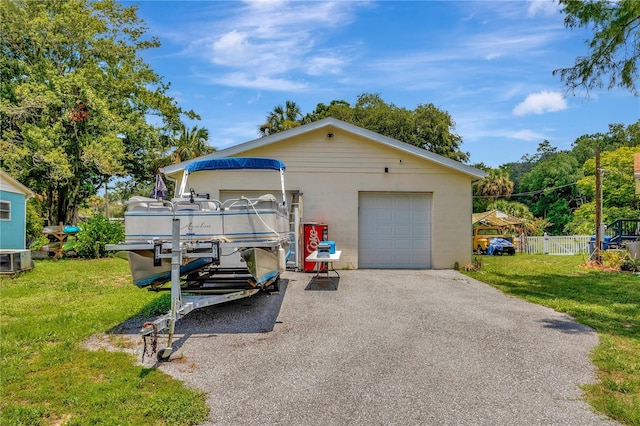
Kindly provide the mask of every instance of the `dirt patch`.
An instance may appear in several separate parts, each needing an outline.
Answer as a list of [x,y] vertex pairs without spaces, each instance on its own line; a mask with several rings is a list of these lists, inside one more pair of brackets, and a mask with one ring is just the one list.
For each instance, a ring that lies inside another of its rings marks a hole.
[[102,334],[96,334],[85,340],[81,345],[86,349],[93,351],[105,350],[111,352],[123,352],[128,353],[134,356],[138,365],[146,367],[154,365],[156,361],[155,353],[153,356],[146,355],[143,362],[142,355],[144,348],[144,342],[139,332],[144,320],[139,318],[134,318],[125,322]]
[[602,263],[595,261],[590,261],[586,263],[581,265],[579,265],[583,268],[587,269],[604,271],[615,272],[620,272],[620,268],[618,268],[602,264]]

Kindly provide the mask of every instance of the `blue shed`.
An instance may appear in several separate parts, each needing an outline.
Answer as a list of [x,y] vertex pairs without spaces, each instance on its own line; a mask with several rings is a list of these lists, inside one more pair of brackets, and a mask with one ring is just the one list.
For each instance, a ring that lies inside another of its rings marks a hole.
[[28,199],[34,195],[32,191],[22,184],[10,176],[4,171],[0,169],[0,249],[5,250],[10,249],[21,250],[25,249],[26,239],[26,204]]

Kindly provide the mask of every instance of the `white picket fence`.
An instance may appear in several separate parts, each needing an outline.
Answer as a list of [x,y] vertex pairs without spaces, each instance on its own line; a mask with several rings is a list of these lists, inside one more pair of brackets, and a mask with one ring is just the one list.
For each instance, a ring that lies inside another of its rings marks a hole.
[[547,236],[533,237],[529,236],[521,240],[515,237],[514,242],[518,251],[523,253],[536,254],[567,255],[585,253],[589,253],[589,242],[590,236]]

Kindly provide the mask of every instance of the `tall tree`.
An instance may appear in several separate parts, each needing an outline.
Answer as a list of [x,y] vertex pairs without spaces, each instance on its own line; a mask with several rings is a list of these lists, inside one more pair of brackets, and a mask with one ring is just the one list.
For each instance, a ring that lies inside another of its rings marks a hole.
[[626,127],[622,124],[609,124],[609,131],[606,133],[600,133],[583,135],[576,139],[572,145],[572,151],[581,164],[594,157],[596,149],[602,152],[615,150],[621,147],[640,147],[640,119],[636,122]]
[[[604,171],[602,182],[602,219],[605,223],[624,218],[640,218],[640,200],[635,194],[635,190],[633,174],[633,155],[640,152],[640,147],[622,147],[615,150],[602,152],[601,157],[601,167]],[[589,201],[583,204],[575,211],[571,221],[567,225],[565,230],[572,233],[589,234],[595,233],[595,219],[596,205],[594,200],[595,196],[595,161],[592,157],[583,164],[584,177],[578,181],[577,185],[579,190]]]
[[636,85],[639,76],[638,63],[640,59],[640,1],[636,0],[558,0],[565,15],[565,26],[569,28],[585,27],[593,29],[594,35],[587,43],[589,47],[589,55],[577,57],[574,66],[555,70],[554,75],[559,74],[569,90],[573,92],[581,86],[587,90],[603,86],[602,80],[608,78],[608,89],[618,86],[627,89],[637,96],[638,92]]
[[[145,37],[146,26],[138,17],[135,6],[124,7],[112,0],[13,0],[0,2],[0,78],[2,82],[0,109],[0,164],[33,190],[44,197],[44,213],[53,222],[74,223],[79,205],[113,175],[144,174],[143,166],[150,163],[150,157],[166,150],[167,135],[180,124],[181,114],[197,119],[195,113],[182,111],[167,93],[168,86],[139,56],[140,51],[160,46],[157,39]],[[154,125],[147,121],[147,116],[156,116]]]
[[516,162],[506,163],[500,167],[508,171],[510,177],[514,184],[514,192],[517,193],[521,192],[520,185],[522,177],[532,170],[535,165],[540,162],[549,159],[558,153],[557,148],[552,146],[549,141],[545,139],[543,142],[540,142],[534,155],[526,154],[522,156],[520,161]]
[[215,149],[207,144],[209,138],[209,134],[207,129],[194,126],[189,130],[185,125],[181,125],[175,142],[175,148],[171,155],[171,162],[175,164],[184,161],[212,153]]
[[[354,106],[342,100],[331,101],[329,105],[320,102],[314,111],[298,120],[298,124],[313,122],[328,117],[332,117],[433,152],[458,161],[466,162],[469,158],[469,154],[460,150],[462,139],[455,131],[455,123],[448,113],[439,109],[432,104],[422,104],[411,110],[387,103],[377,94],[364,93],[358,96]],[[267,123],[261,127],[261,134],[269,134],[283,130],[283,126],[279,124],[284,113],[283,107],[276,107],[273,112],[267,118]]]
[[566,224],[571,220],[572,209],[577,207],[579,195],[574,183],[582,176],[582,171],[574,155],[569,152],[560,152],[555,155],[543,161],[538,162],[529,173],[522,177],[520,190],[534,192],[529,198],[533,201],[530,205],[531,212],[538,217],[546,218],[551,223],[550,232],[555,235],[561,235]]
[[300,125],[303,119],[300,107],[294,101],[287,100],[284,108],[282,105],[278,105],[268,114],[266,123],[261,125],[258,132],[263,136],[267,136],[271,134],[276,133],[296,127]]
[[486,177],[479,181],[476,185],[476,192],[478,196],[485,197],[492,202],[494,202],[499,198],[511,196],[514,186],[509,177],[508,171],[504,169],[491,169]]
[[353,109],[347,101],[343,100],[333,100],[327,105],[323,103],[318,103],[314,111],[310,113],[307,113],[303,119],[303,124],[314,122],[328,117],[332,117],[346,122],[353,123],[354,119],[353,117],[354,113]]
[[[633,159],[635,154],[640,153],[640,147],[622,147],[615,150],[601,153],[601,167],[604,171],[602,186],[603,197],[602,201],[604,206],[609,207],[630,208],[640,210],[640,201],[635,195],[635,186],[633,170]],[[590,200],[595,199],[595,159],[591,158],[584,163],[583,167],[584,177],[577,182],[578,189]]]

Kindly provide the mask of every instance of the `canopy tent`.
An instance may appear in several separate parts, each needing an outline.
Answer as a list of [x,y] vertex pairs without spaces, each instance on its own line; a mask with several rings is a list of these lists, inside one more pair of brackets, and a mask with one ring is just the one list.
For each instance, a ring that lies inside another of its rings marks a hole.
[[502,227],[523,225],[525,223],[521,219],[498,210],[491,210],[491,211],[480,213],[476,213],[472,214],[472,224],[474,225],[479,224],[491,226],[498,226]]

